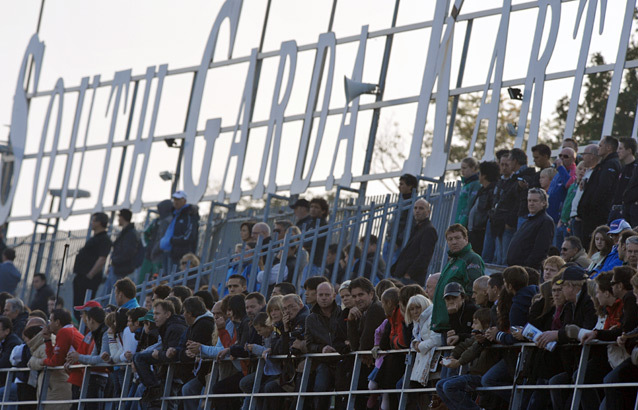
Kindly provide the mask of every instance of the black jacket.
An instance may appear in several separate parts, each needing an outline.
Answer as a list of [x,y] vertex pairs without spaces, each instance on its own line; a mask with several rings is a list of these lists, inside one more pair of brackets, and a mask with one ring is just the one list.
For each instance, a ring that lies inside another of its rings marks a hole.
[[[10,356],[12,351],[14,347],[23,343],[16,333],[12,331],[0,344],[0,369],[7,369],[13,367],[10,361]],[[4,386],[6,381],[6,373],[2,373],[0,376],[0,386]]]
[[316,303],[309,314],[306,319],[305,331],[305,337],[308,353],[322,353],[322,349],[326,346],[331,346],[338,352],[342,354],[347,353],[348,349],[346,344],[347,336],[347,327],[345,318],[340,307],[333,301],[332,305],[333,309],[329,318],[322,314],[320,306]]
[[616,187],[618,183],[618,178],[621,170],[621,166],[616,153],[610,154],[595,167],[590,177],[585,186],[584,191],[578,205],[578,215],[579,217],[603,224],[607,221]]
[[129,223],[119,234],[113,244],[111,259],[111,265],[116,276],[123,277],[133,272],[136,268],[135,263],[138,248],[141,244],[138,238],[137,233],[133,224]]
[[305,340],[306,326],[306,320],[309,314],[309,310],[307,306],[304,305],[302,309],[298,313],[291,321],[290,330],[282,332],[281,338],[277,342],[272,348],[272,351],[282,355],[286,355],[291,353],[290,349],[293,343],[296,339]]
[[552,243],[555,227],[553,220],[544,210],[542,210],[527,219],[515,233],[511,241],[507,255],[507,266],[518,265],[540,269],[542,261],[547,257],[547,253]]
[[[182,363],[192,363],[194,360],[186,355],[186,342],[190,340],[200,343],[203,345],[212,345],[212,336],[215,330],[216,326],[213,315],[208,312],[204,315],[197,317],[193,325],[188,327],[185,335],[182,339],[183,343],[180,347],[179,358]],[[196,376],[205,386],[206,382],[205,377],[210,371],[213,362],[203,362]],[[182,380],[192,377],[193,364],[182,366],[181,370],[182,372]]]
[[451,328],[459,337],[459,343],[471,337],[473,317],[474,314],[478,308],[473,302],[466,300],[460,310],[455,313],[449,315],[449,323]]
[[478,192],[470,208],[469,215],[468,226],[470,231],[485,231],[488,221],[489,211],[493,208],[494,204],[495,192],[497,184],[496,182],[492,182],[486,187],[481,187]]
[[[525,217],[528,213],[527,199],[528,189],[535,187],[541,187],[534,167],[527,167],[521,170],[520,170],[513,174],[513,178],[517,181],[516,182],[515,186],[517,190],[518,200],[518,217]],[[521,188],[518,183],[518,178],[522,178],[528,184],[528,188]]]
[[174,217],[176,220],[171,241],[172,250],[170,251],[172,260],[179,260],[184,255],[190,252],[195,253],[197,248],[199,229],[199,221],[198,206],[187,203]]
[[638,167],[638,158],[632,162],[623,166],[620,173],[614,196],[612,203],[614,205],[619,205],[623,204],[626,191],[632,178],[636,172],[635,172]]
[[[398,225],[397,235],[395,241],[395,246],[400,247],[402,246],[408,219],[410,217],[411,207],[407,207],[406,209],[402,210],[399,216]],[[410,201],[412,197],[412,193],[408,194],[401,195],[401,205],[407,205],[407,201]],[[392,222],[389,227],[387,240],[391,240],[391,235],[395,226]]]
[[576,368],[578,364],[580,355],[580,348],[571,346],[562,346],[569,343],[577,343],[577,341],[570,339],[567,335],[565,328],[566,325],[572,324],[584,329],[593,329],[596,324],[598,319],[593,302],[588,294],[587,284],[585,283],[582,288],[577,300],[575,304],[571,302],[566,302],[562,313],[563,323],[561,328],[558,332],[558,349],[560,349],[560,356],[562,360],[564,369],[571,374]]
[[12,329],[15,334],[20,338],[22,338],[22,334],[25,327],[27,323],[29,317],[29,313],[26,311],[22,311],[16,318],[12,320]]
[[375,331],[386,318],[385,313],[379,301],[376,298],[364,313],[360,319],[347,322],[347,329],[348,339],[350,343],[350,347],[352,351],[363,350],[371,350],[374,345],[374,341]]
[[394,277],[401,278],[407,274],[411,279],[422,285],[426,276],[428,267],[434,251],[438,238],[436,230],[428,218],[416,225],[405,247],[401,252],[396,263],[392,266],[391,271]]
[[183,335],[187,331],[187,326],[183,317],[179,315],[173,314],[167,320],[159,329],[159,334],[161,338],[161,349],[159,352],[159,356],[158,360],[160,363],[164,362],[175,361],[179,359],[179,356],[174,356],[171,360],[166,356],[166,352],[170,347],[179,350],[181,340]]
[[30,308],[33,312],[33,310],[40,310],[44,312],[48,316],[49,312],[48,311],[48,299],[50,296],[54,296],[54,292],[51,287],[47,284],[35,291],[33,298],[31,300]]
[[492,232],[495,236],[499,236],[504,232],[505,226],[516,227],[517,223],[518,208],[519,204],[518,199],[518,184],[515,176],[513,175],[507,179],[500,179],[497,184],[494,197],[494,206],[489,212],[489,216]]

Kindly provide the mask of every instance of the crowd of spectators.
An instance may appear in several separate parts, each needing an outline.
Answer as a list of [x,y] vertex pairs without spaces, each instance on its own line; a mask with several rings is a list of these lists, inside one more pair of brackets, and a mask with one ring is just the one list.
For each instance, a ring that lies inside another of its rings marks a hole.
[[[497,162],[462,161],[462,185],[453,224],[438,233],[430,219],[432,205],[417,195],[418,180],[408,173],[399,179],[400,203],[414,199],[410,207],[397,213],[380,245],[378,236],[360,237],[342,248],[323,237],[291,241],[289,248],[266,257],[253,258],[256,247],[326,226],[330,209],[324,198],[298,199],[291,205],[295,219],[241,224],[236,261],[222,282],[171,286],[157,282],[139,301],[134,271],[153,272],[162,267],[177,265],[180,271],[197,266],[197,209],[180,190],[159,206],[159,217],[140,235],[132,227],[130,210],[121,210],[118,217],[121,230],[113,244],[106,233],[109,218],[99,213],[92,216],[93,235],[75,260],[74,307],[77,323],[41,273],[34,277],[35,292],[29,305],[7,292],[0,293],[0,368],[28,367],[31,371],[0,378],[0,392],[13,400],[35,400],[44,388],[48,400],[59,400],[46,408],[71,409],[71,399],[133,397],[126,408],[158,408],[166,400],[169,408],[199,409],[208,386],[213,409],[248,409],[253,391],[274,395],[252,397],[257,409],[289,408],[300,389],[318,394],[305,397],[304,409],[346,408],[351,388],[367,392],[355,395],[355,409],[396,409],[400,396],[391,390],[430,387],[433,393],[409,392],[406,408],[495,409],[509,408],[514,385],[568,385],[576,380],[582,345],[596,340],[610,343],[592,345],[584,381],[587,385],[638,381],[638,232],[638,204],[633,196],[638,187],[634,140],[607,137],[597,146],[586,146],[579,162],[575,142],[567,139],[554,162],[549,147],[541,144],[532,148],[534,167],[523,150],[498,151]],[[582,389],[582,409],[633,409],[637,387]],[[521,409],[564,409],[572,403],[573,388],[523,389]],[[113,289],[114,305],[78,298],[87,289],[97,292],[110,254],[103,294]],[[440,234],[446,240],[448,259],[440,273],[427,273]],[[125,382],[127,364],[133,371],[132,383]],[[537,347],[521,351],[521,342],[533,342]],[[91,402],[91,408],[110,408],[108,403]],[[169,396],[195,396],[180,400],[162,399]]]

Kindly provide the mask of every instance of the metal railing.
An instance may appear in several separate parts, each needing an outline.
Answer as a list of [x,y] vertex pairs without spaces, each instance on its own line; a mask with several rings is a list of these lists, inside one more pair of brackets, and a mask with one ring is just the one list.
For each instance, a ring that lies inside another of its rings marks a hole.
[[[212,368],[202,394],[190,396],[171,396],[174,381],[175,362],[168,364],[168,369],[164,376],[163,394],[161,398],[161,410],[169,409],[170,401],[199,399],[205,410],[210,409],[214,398],[248,398],[249,409],[253,410],[256,405],[256,398],[281,397],[292,399],[296,402],[295,408],[299,410],[303,409],[305,399],[321,396],[347,396],[347,409],[353,409],[357,396],[375,393],[399,394],[399,409],[404,410],[408,401],[408,395],[422,393],[436,393],[436,387],[408,388],[413,367],[415,351],[406,349],[381,352],[382,354],[405,355],[405,369],[403,375],[403,386],[399,389],[357,390],[363,356],[371,356],[371,351],[360,351],[342,355],[337,353],[321,354],[307,354],[295,357],[300,360],[304,359],[303,371],[300,378],[298,392],[266,393],[260,392],[262,376],[266,359],[234,359],[238,360],[257,360],[254,382],[251,393],[212,394],[213,386],[217,380],[219,366],[222,361],[216,360],[212,361]],[[510,405],[510,409],[519,409],[523,403],[524,391],[552,389],[572,389],[571,410],[579,409],[582,391],[588,389],[638,387],[638,380],[625,383],[585,384],[584,380],[591,346],[612,344],[608,342],[595,342],[581,345],[573,345],[573,348],[581,347],[581,353],[574,383],[557,385],[545,385],[519,384],[515,382],[511,385],[496,387],[478,387],[477,392],[512,390]],[[9,401],[9,388],[5,390],[0,402],[0,410],[9,405],[28,404],[37,405],[40,410],[45,404],[77,403],[79,409],[91,408],[92,402],[112,403],[112,409],[117,410],[123,409],[127,402],[140,401],[140,397],[129,397],[128,393],[131,386],[133,373],[131,363],[116,365],[125,368],[125,374],[119,397],[87,398],[90,374],[89,365],[74,365],[69,368],[83,369],[83,377],[79,398],[70,401],[47,400],[47,388],[42,388],[36,401]],[[352,372],[348,390],[317,392],[308,391],[308,383],[314,359],[341,358],[349,356],[354,358]],[[531,349],[538,349],[534,343],[519,343],[511,346],[495,345],[488,348],[509,349],[519,349],[515,375],[519,375],[523,365],[522,357]],[[0,369],[0,374],[6,373],[8,386],[14,373],[31,370],[28,368]],[[49,367],[44,370],[44,379],[41,386],[49,386],[48,377],[51,370],[61,370],[65,367]],[[269,356],[267,360],[289,360],[290,356]],[[436,352],[450,352],[454,347],[438,347]],[[638,409],[638,396],[633,407]],[[115,366],[99,364],[101,368]]]

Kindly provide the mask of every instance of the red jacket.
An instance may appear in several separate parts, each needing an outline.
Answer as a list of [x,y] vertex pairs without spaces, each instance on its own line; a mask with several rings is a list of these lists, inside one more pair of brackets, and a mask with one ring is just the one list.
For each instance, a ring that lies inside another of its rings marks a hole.
[[[47,366],[61,366],[65,364],[67,354],[71,349],[82,352],[85,347],[83,341],[84,337],[76,328],[71,325],[66,325],[56,333],[56,344],[54,347],[50,340],[46,342],[46,351],[47,357],[42,363]],[[82,384],[83,371],[80,369],[70,369],[69,376],[67,382],[80,387]]]
[[404,331],[404,320],[403,316],[399,307],[397,307],[393,313],[388,319],[389,323],[391,327],[390,332],[390,343],[394,349],[405,349],[408,345],[405,340]]

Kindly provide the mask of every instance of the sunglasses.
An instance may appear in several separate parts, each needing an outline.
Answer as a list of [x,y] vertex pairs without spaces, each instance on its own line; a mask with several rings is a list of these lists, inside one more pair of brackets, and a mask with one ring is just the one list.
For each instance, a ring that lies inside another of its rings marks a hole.
[[563,158],[566,159],[571,157],[568,155],[560,154],[559,157],[561,158]]
[[571,250],[568,248],[563,247],[562,246],[561,251],[565,251],[564,252]]

